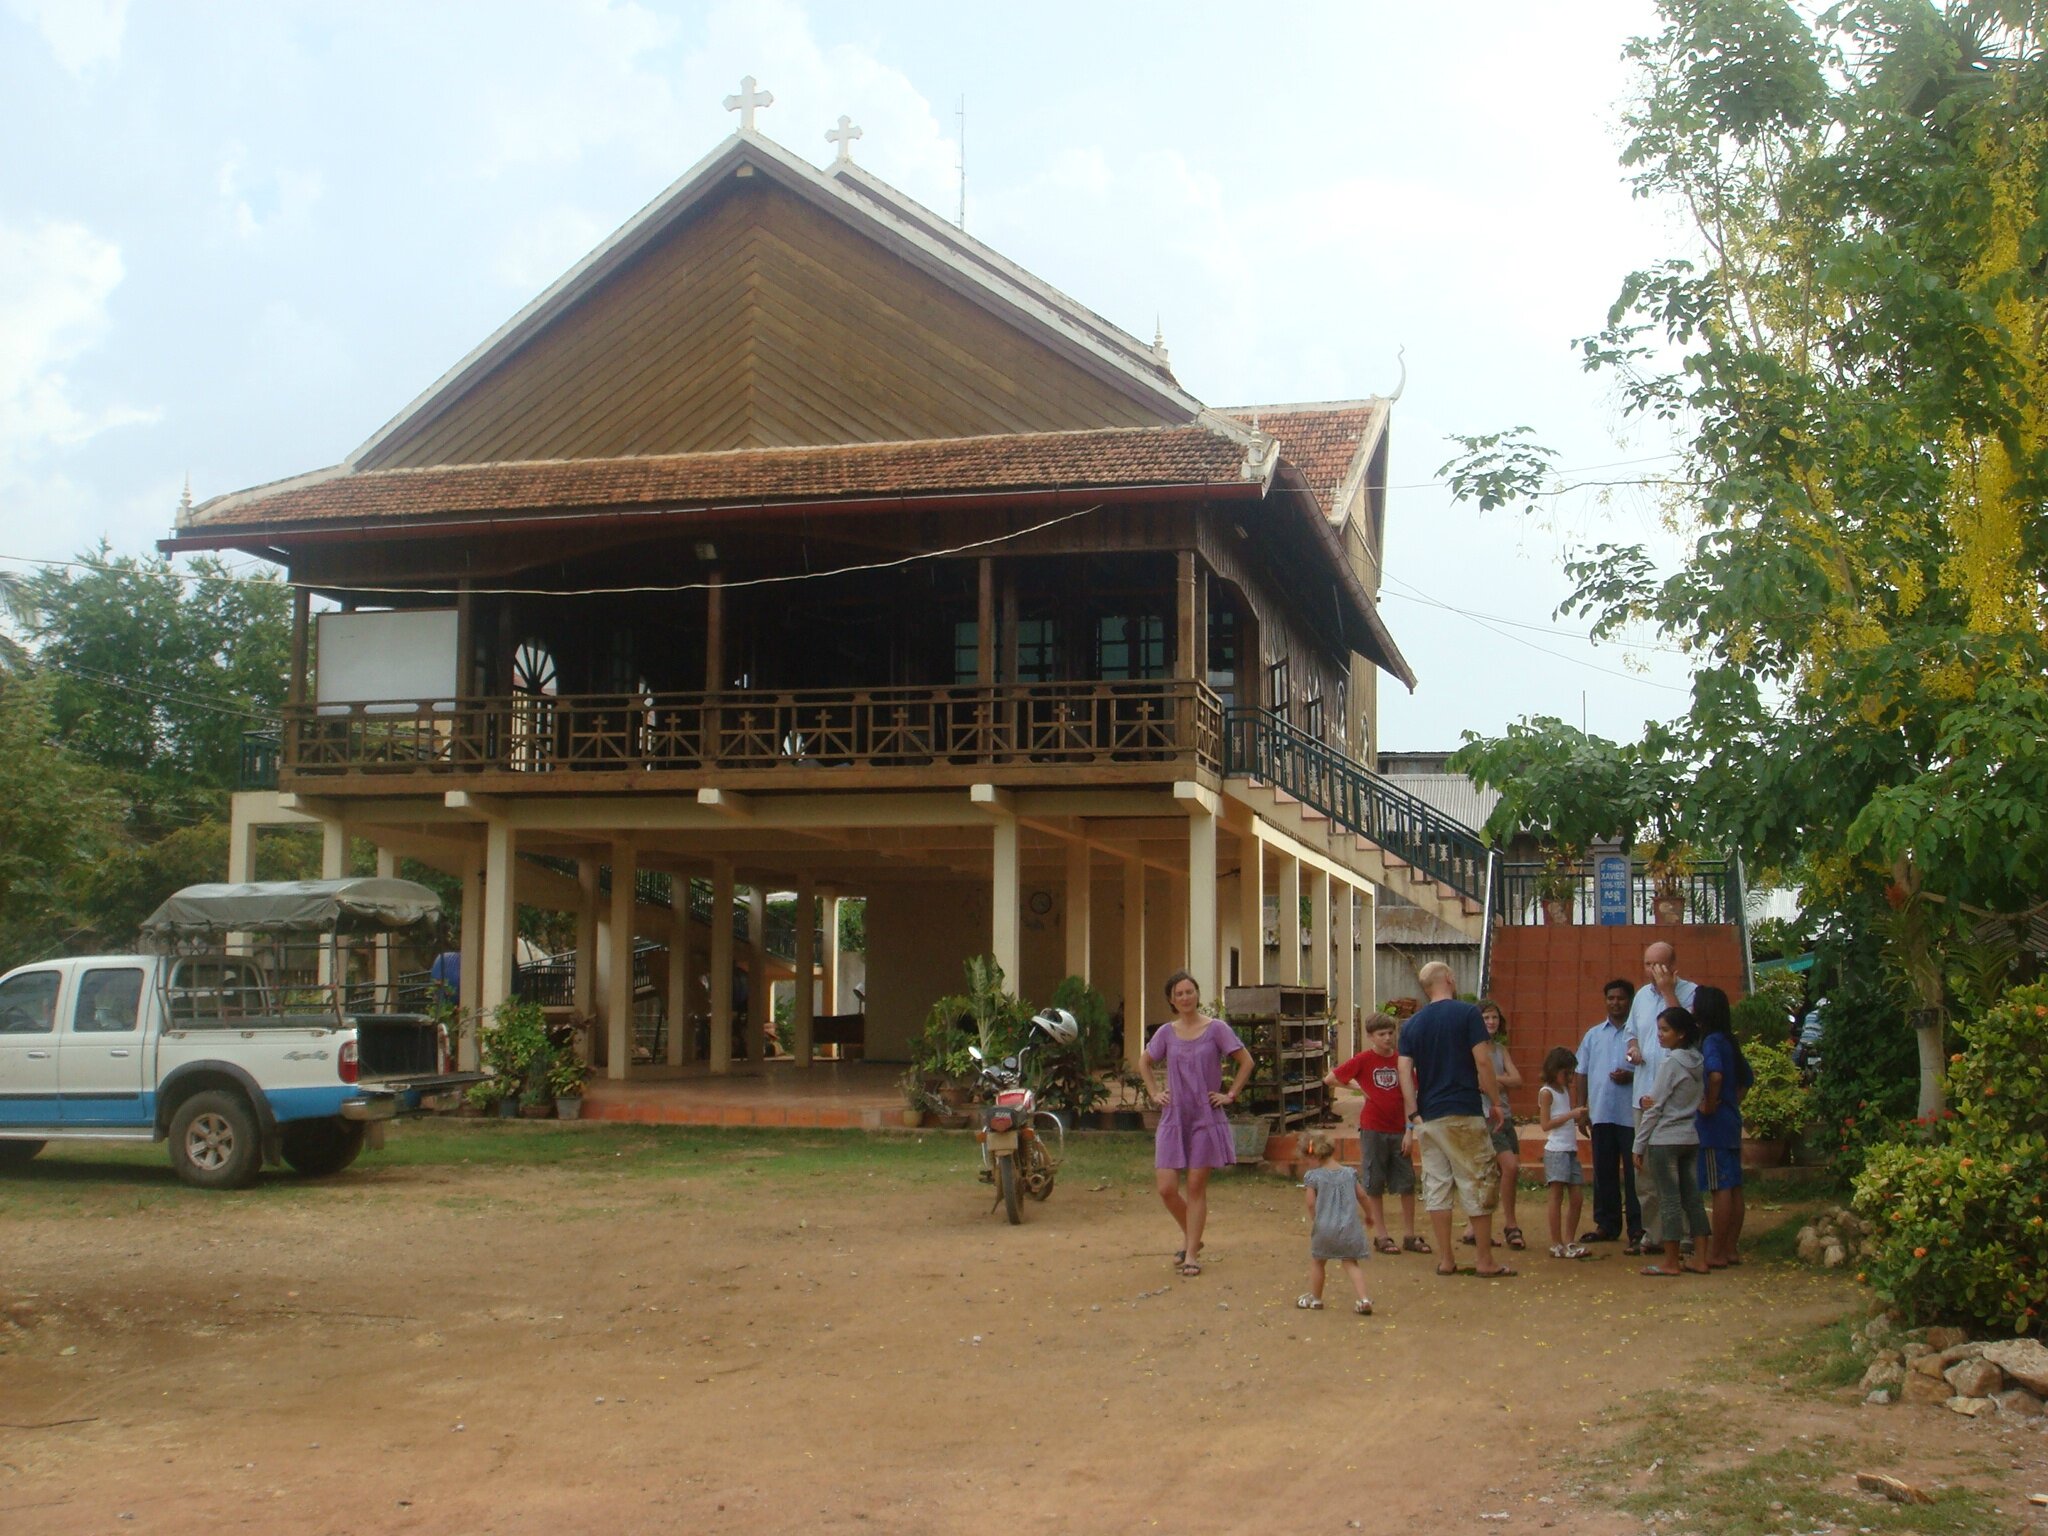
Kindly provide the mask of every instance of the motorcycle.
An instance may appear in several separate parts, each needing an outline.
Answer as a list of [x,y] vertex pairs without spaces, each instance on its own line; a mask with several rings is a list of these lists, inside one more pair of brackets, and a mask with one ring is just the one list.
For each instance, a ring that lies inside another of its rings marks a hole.
[[[1024,1196],[1042,1201],[1050,1197],[1064,1148],[1064,1126],[1057,1114],[1038,1108],[1034,1091],[1025,1085],[1025,1061],[1034,1046],[1028,1044],[1000,1062],[986,1061],[977,1045],[968,1050],[981,1069],[980,1086],[990,1101],[983,1106],[977,1135],[982,1161],[979,1179],[995,1186],[997,1199],[1011,1225],[1021,1224]],[[1034,1017],[1031,1023],[1057,1045],[1070,1045],[1078,1035],[1078,1024],[1067,1010],[1049,1009]]]

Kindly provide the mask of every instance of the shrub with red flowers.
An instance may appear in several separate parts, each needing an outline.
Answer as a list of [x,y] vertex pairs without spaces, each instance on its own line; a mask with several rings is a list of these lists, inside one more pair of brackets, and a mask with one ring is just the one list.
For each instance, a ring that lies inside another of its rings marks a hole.
[[1863,1269],[1869,1283],[1916,1322],[1951,1321],[2018,1335],[2040,1334],[2048,1313],[2048,986],[2027,986],[2011,990],[1996,1006],[1957,1026],[1964,1048],[1951,1059],[1946,1085],[1952,1112],[1909,1143],[1876,1146],[1855,1183],[1854,1206],[1871,1228]]

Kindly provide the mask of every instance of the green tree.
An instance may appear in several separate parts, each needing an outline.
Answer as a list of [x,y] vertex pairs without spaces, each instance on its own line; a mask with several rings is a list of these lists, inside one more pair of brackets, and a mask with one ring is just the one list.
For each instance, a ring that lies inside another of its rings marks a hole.
[[277,579],[233,575],[217,560],[203,556],[182,573],[164,559],[115,556],[103,543],[71,566],[43,566],[21,585],[35,664],[53,677],[51,704],[58,733],[73,752],[122,776],[145,810],[168,801],[170,822],[221,809],[236,772],[241,734],[274,721],[288,686],[290,590]]
[[0,970],[58,951],[72,940],[79,923],[63,888],[75,871],[95,860],[112,840],[120,806],[100,771],[64,749],[57,740],[47,678],[13,678],[0,687],[0,782],[7,786],[0,798]]
[[[1783,0],[1661,0],[1661,30],[1630,46],[1641,75],[1623,158],[1638,194],[1673,209],[1690,228],[1689,250],[1628,277],[1602,331],[1579,342],[1585,365],[1615,379],[1628,414],[1670,427],[1682,451],[1669,508],[1693,538],[1676,570],[1659,570],[1642,545],[1599,545],[1568,566],[1578,586],[1565,610],[1589,616],[1599,636],[1647,621],[1688,648],[1696,664],[1691,711],[1674,736],[1697,819],[1760,866],[1797,870],[1811,902],[1844,910],[1882,894],[1887,957],[1914,1008],[1923,1116],[1942,1105],[1946,949],[1981,914],[2030,910],[2048,894],[2048,629],[2042,602],[2048,568],[2048,210],[2048,80],[2042,0],[1851,0],[1811,18]],[[1549,485],[1548,461],[1522,434],[1473,438],[1449,470],[1460,492],[1490,505],[1515,505]]]

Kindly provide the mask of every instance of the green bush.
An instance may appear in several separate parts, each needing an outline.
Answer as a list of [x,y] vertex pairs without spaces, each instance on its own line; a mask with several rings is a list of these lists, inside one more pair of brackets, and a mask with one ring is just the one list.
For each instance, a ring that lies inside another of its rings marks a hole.
[[1739,999],[1731,1008],[1731,1025],[1736,1036],[1746,1047],[1756,1044],[1782,1045],[1787,1038],[1788,1016],[1773,997],[1763,992]]
[[1788,1049],[1779,1044],[1759,1043],[1744,1046],[1744,1054],[1754,1073],[1754,1081],[1740,1105],[1744,1134],[1757,1139],[1792,1138],[1807,1126],[1812,1114],[1811,1099]]
[[2048,1084],[2048,986],[2014,988],[2000,1003],[1957,1027],[1965,1048],[1951,1058],[1946,1084],[1951,1110],[1936,1123],[1921,1126],[1924,1142],[1876,1147],[1855,1183],[1854,1205],[1871,1225],[1863,1276],[1883,1295],[1917,1322],[1951,1320],[1992,1332],[2040,1333],[2048,1295]]
[[1895,973],[1884,962],[1881,945],[1863,934],[1823,950],[1836,963],[1822,1016],[1821,1052],[1824,1065],[1814,1086],[1814,1108],[1825,1142],[1834,1149],[1833,1170],[1845,1184],[1853,1180],[1875,1147],[1912,1138],[1918,1091],[1918,1059],[1914,1033],[1906,1017]]
[[1067,1010],[1075,1017],[1079,1033],[1073,1046],[1057,1047],[1040,1035],[1033,1061],[1033,1075],[1046,1107],[1075,1121],[1107,1098],[1110,1090],[1096,1075],[1096,1066],[1106,1058],[1111,1048],[1112,1029],[1106,999],[1078,976],[1068,976],[1056,989],[1050,1006]]
[[517,1097],[529,1092],[535,1065],[540,1063],[543,1083],[551,1054],[544,1012],[539,1004],[529,999],[510,999],[495,1008],[491,1022],[480,1031],[480,1049],[483,1068],[492,1074],[488,1097]]

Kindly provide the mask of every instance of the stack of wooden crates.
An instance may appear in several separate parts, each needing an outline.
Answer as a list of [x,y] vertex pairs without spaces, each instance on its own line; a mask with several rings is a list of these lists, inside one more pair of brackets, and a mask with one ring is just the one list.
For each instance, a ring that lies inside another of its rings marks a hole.
[[1334,1063],[1335,1029],[1329,1014],[1325,988],[1279,984],[1225,988],[1225,1011],[1230,1025],[1252,1055],[1258,1068],[1243,1101],[1243,1110],[1254,1116],[1273,1119],[1272,1132],[1279,1134],[1332,1119],[1330,1092],[1322,1080]]

